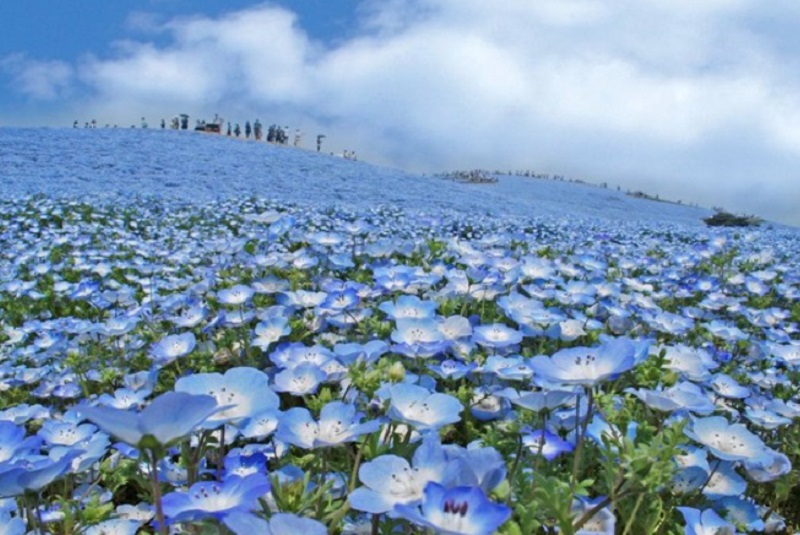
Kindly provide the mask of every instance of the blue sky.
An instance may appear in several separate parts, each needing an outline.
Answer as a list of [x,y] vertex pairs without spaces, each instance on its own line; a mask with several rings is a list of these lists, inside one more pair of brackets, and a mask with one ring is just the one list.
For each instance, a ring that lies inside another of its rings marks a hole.
[[0,42],[0,125],[65,126],[95,118],[101,124],[137,125],[143,115],[152,124],[181,112],[205,119],[217,113],[237,123],[257,118],[302,129],[309,144],[316,133],[326,133],[329,150],[356,150],[363,160],[423,172],[465,168],[528,169],[579,178],[800,224],[800,49],[793,30],[800,26],[800,4],[793,0],[671,0],[306,0],[273,2],[189,0],[27,0],[0,3],[4,30]]

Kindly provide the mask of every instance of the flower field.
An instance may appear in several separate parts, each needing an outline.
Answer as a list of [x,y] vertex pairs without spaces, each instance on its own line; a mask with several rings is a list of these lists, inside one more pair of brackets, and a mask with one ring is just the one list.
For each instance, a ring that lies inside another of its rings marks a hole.
[[[384,177],[381,186],[404,200],[382,203],[379,192],[358,199],[357,182],[336,174],[334,182],[355,190],[342,204],[302,190],[325,192],[325,184],[308,177],[285,194],[264,189],[210,198],[171,196],[115,178],[110,187],[131,190],[128,196],[73,190],[44,194],[19,186],[0,202],[0,534],[271,533],[626,534],[795,533],[800,527],[800,352],[800,233],[794,229],[708,230],[699,224],[591,217],[604,209],[583,204],[574,214],[525,216],[520,203],[504,218],[501,193],[488,185],[443,184],[414,200],[419,183]],[[213,178],[196,178],[198,192],[228,182],[216,172]],[[450,204],[449,189],[473,204]]]

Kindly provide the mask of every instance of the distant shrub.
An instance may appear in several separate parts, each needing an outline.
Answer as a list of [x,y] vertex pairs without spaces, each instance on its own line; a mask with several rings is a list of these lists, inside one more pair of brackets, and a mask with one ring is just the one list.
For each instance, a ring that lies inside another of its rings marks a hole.
[[738,227],[747,227],[758,226],[762,223],[761,219],[755,216],[745,215],[738,215],[722,210],[718,210],[714,215],[703,219],[707,226]]

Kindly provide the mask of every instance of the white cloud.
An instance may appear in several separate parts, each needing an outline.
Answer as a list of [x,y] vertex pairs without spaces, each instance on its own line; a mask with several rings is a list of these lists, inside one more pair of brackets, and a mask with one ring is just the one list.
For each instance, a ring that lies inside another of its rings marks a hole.
[[[79,66],[80,79],[92,90],[95,113],[114,115],[100,122],[123,122],[147,113],[170,115],[178,106],[199,116],[222,115],[290,122],[307,130],[326,128],[328,143],[353,148],[372,161],[421,170],[479,167],[507,169],[528,168],[565,174],[573,173],[630,187],[774,217],[792,218],[800,190],[794,175],[800,153],[800,76],[786,66],[798,51],[789,28],[800,19],[800,9],[787,0],[772,2],[769,6],[749,0],[678,0],[667,3],[656,0],[495,0],[369,0],[362,3],[360,28],[349,39],[327,48],[308,37],[291,11],[265,4],[217,18],[181,18],[162,23],[141,13],[131,18],[131,25],[169,37],[168,46],[142,42],[120,42],[112,55],[84,60]],[[71,68],[61,64],[37,70],[28,62],[24,90],[35,95],[52,95],[71,78]]]
[[59,97],[66,96],[70,89],[74,78],[74,70],[70,64],[60,61],[44,61],[31,59],[20,53],[15,53],[0,59],[0,69],[6,72],[11,77],[13,86],[20,92],[35,98],[45,100],[53,100]]

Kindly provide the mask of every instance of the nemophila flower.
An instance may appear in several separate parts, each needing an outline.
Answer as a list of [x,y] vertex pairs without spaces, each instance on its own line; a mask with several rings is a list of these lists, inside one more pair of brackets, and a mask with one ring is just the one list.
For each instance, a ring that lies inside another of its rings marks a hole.
[[780,477],[789,473],[792,469],[792,465],[791,461],[785,454],[768,449],[766,449],[763,455],[750,459],[744,460],[744,466],[748,477],[757,482],[762,483],[774,481]]
[[0,535],[24,535],[27,529],[25,521],[20,517],[11,517],[10,513],[0,512]]
[[267,410],[260,412],[249,418],[239,425],[242,436],[249,438],[264,439],[273,433],[277,428],[279,419],[280,411],[276,410]]
[[174,523],[190,521],[206,518],[222,519],[227,515],[234,512],[248,512],[259,508],[258,499],[267,493],[270,489],[269,479],[264,474],[253,474],[245,477],[231,476],[220,482],[200,482],[193,485],[185,492],[179,491],[166,494],[162,501],[164,513],[169,523]]
[[175,360],[188,354],[195,348],[196,340],[193,333],[190,331],[182,334],[172,335],[166,336],[152,346],[150,353],[154,361],[161,365],[169,364]]
[[715,508],[723,513],[725,520],[734,524],[745,528],[749,532],[760,532],[764,531],[765,525],[754,503],[739,497],[723,497],[715,503]]
[[0,463],[3,463],[14,458],[18,453],[35,450],[41,442],[41,438],[35,436],[26,438],[26,432],[24,427],[15,425],[13,422],[0,420]]
[[85,535],[135,535],[141,525],[138,521],[130,519],[109,519],[85,528],[81,533]]
[[511,402],[515,405],[535,412],[539,412],[545,410],[549,411],[573,401],[577,398],[578,393],[568,390],[552,390],[548,389],[535,392],[528,392],[524,391],[508,397]]
[[673,494],[686,494],[701,488],[708,482],[709,472],[704,468],[700,466],[688,466],[678,470],[673,477],[670,485]]
[[560,350],[551,357],[536,356],[530,360],[530,365],[534,372],[555,383],[570,384],[577,384],[589,386],[603,380],[614,378],[634,366],[636,347],[630,339],[621,338],[605,342],[597,347],[591,348],[579,347]]
[[106,336],[121,336],[130,332],[135,329],[139,322],[139,317],[127,315],[119,315],[108,319],[101,325],[97,327],[98,332]]
[[564,285],[563,290],[557,290],[555,294],[556,299],[562,304],[571,306],[584,305],[590,305],[595,301],[596,289],[594,285],[585,281],[573,280]]
[[751,395],[750,389],[741,385],[734,379],[728,375],[720,373],[713,376],[709,384],[716,394],[727,399],[743,399]]
[[152,447],[156,445],[169,445],[189,434],[209,417],[221,409],[214,397],[207,395],[193,395],[181,392],[168,392],[155,399],[143,410],[139,413],[106,407],[81,406],[76,409],[104,431],[130,445],[137,447]]
[[233,310],[225,311],[223,320],[224,326],[228,327],[237,328],[237,327],[249,324],[255,317],[255,312],[252,310],[247,310],[241,308]]
[[747,488],[747,483],[745,479],[737,473],[734,462],[724,461],[716,465],[704,487],[702,492],[708,499],[715,500],[728,496],[737,496],[744,493]]
[[495,355],[491,355],[486,359],[485,363],[480,367],[480,373],[494,375],[503,380],[514,380],[521,381],[530,379],[533,374],[533,371],[528,364],[528,360],[520,356],[514,356],[504,357]]
[[63,422],[55,420],[45,420],[37,434],[50,446],[71,446],[90,439],[97,429],[94,425],[90,424],[77,425],[70,422]]
[[140,503],[136,505],[122,504],[117,506],[115,512],[115,516],[119,518],[134,520],[140,523],[144,523],[149,521],[153,518],[155,513],[152,505],[145,503]]
[[566,319],[552,324],[546,329],[544,334],[549,338],[566,342],[571,342],[576,340],[582,336],[586,335],[586,328],[592,322],[592,328],[596,329],[600,327],[596,323],[592,321],[572,319]]
[[280,415],[276,438],[293,445],[308,449],[335,446],[358,440],[361,435],[375,432],[379,429],[382,422],[378,419],[369,420],[362,423],[363,414],[356,411],[355,406],[338,401],[328,403],[323,407],[320,413],[319,421],[315,421],[308,409],[298,407],[290,409]]
[[266,474],[267,470],[267,457],[262,453],[258,453],[246,454],[241,448],[228,452],[223,462],[224,468],[224,478],[232,476],[245,477],[251,474]]
[[277,392],[285,392],[297,396],[316,393],[319,385],[327,379],[327,374],[318,365],[310,363],[304,363],[292,368],[288,368],[276,374],[274,382],[274,390]]
[[289,513],[275,513],[267,520],[252,514],[240,512],[234,512],[224,517],[223,524],[236,535],[326,535],[328,531],[325,525],[313,519],[305,518]]
[[489,501],[482,490],[476,487],[461,486],[447,489],[434,481],[426,485],[420,507],[401,504],[395,506],[394,513],[421,527],[430,529],[445,535],[489,535],[506,522],[512,512],[507,506]]
[[291,333],[291,329],[288,317],[273,317],[264,320],[258,323],[254,330],[255,335],[251,343],[252,345],[260,348],[265,351],[272,344],[276,342],[282,337]]
[[522,435],[522,443],[535,455],[541,455],[550,462],[563,453],[568,453],[574,451],[574,445],[547,430],[536,430]]
[[792,423],[791,419],[779,415],[769,410],[747,407],[744,414],[745,418],[758,428],[770,430],[774,430]]
[[664,412],[670,412],[678,410],[684,410],[699,414],[706,415],[715,411],[716,407],[701,388],[693,383],[687,382],[680,382],[672,387],[661,390],[637,389],[630,388],[625,391],[636,396],[652,409]]
[[401,295],[395,302],[387,301],[383,302],[378,307],[390,320],[407,319],[425,319],[434,318],[438,304],[434,301],[424,301],[413,295]]
[[438,329],[446,341],[453,341],[453,342],[471,337],[473,333],[473,329],[472,325],[468,319],[459,315],[455,315],[440,320],[438,324]]
[[100,395],[97,401],[98,405],[106,406],[125,410],[139,407],[145,403],[145,399],[152,393],[148,390],[135,391],[128,388],[121,388],[114,391],[113,395],[105,394]]
[[251,300],[254,294],[254,290],[250,286],[238,284],[229,288],[223,289],[217,292],[217,299],[220,304],[231,306],[239,306],[243,305]]
[[73,459],[82,453],[82,450],[73,450],[56,460],[44,455],[30,454],[7,463],[0,464],[0,498],[19,496],[27,492],[37,492],[59,478],[70,470]]
[[704,325],[705,329],[715,336],[731,343],[734,343],[740,340],[745,340],[749,338],[749,335],[737,327],[718,320],[714,320]]
[[363,363],[369,365],[374,363],[389,350],[389,346],[384,340],[372,340],[364,344],[352,343],[338,343],[334,345],[333,351],[339,361],[346,365],[351,365],[357,363]]
[[391,402],[387,415],[394,420],[408,424],[414,427],[419,431],[437,430],[446,425],[460,421],[460,414],[463,409],[462,404],[455,397],[441,393],[433,393],[421,386],[400,383],[392,386],[389,390]]
[[684,431],[689,437],[706,447],[713,455],[722,460],[737,461],[757,458],[763,455],[766,447],[762,440],[756,435],[751,432],[742,424],[730,424],[723,416],[712,416],[694,420]]
[[766,346],[769,353],[779,361],[791,366],[796,366],[800,365],[800,341],[792,340],[782,344],[767,342]]
[[436,364],[429,364],[428,367],[433,373],[444,379],[459,380],[477,368],[477,363],[465,363],[450,359],[448,359]]
[[498,323],[487,325],[481,325],[474,328],[472,338],[474,342],[483,347],[493,349],[503,349],[520,343],[523,337],[522,333],[503,324]]
[[448,348],[449,343],[438,330],[438,325],[434,318],[427,319],[397,319],[396,328],[391,334],[391,338],[396,344],[392,346],[392,350],[407,356],[426,358],[442,353]]
[[322,368],[329,360],[335,360],[335,354],[324,346],[318,344],[311,346],[306,346],[301,343],[291,343],[289,344],[281,344],[269,356],[270,360],[277,366],[281,368],[291,368],[296,367],[302,364],[312,364]]
[[208,428],[213,428],[225,422],[231,422],[238,425],[244,420],[266,411],[278,410],[280,399],[269,387],[269,377],[258,369],[246,367],[236,367],[228,370],[224,375],[219,373],[204,373],[191,375],[178,379],[175,384],[175,391],[195,395],[205,395],[212,396],[220,407],[226,407],[209,416],[201,426]]
[[355,510],[376,514],[391,512],[395,505],[417,503],[422,499],[425,486],[431,481],[442,482],[450,471],[448,463],[437,435],[431,434],[425,437],[415,452],[410,463],[404,458],[390,454],[382,455],[360,466],[358,474],[359,480],[364,486],[355,489],[347,499]]
[[282,292],[276,295],[278,304],[288,307],[297,308],[314,308],[319,306],[324,302],[327,297],[327,292],[315,292],[303,290],[298,290],[294,291]]
[[680,315],[661,311],[651,316],[645,316],[645,319],[651,327],[661,332],[673,335],[680,335],[685,333],[694,327],[694,320]]
[[209,312],[208,307],[202,303],[197,303],[183,310],[180,315],[171,317],[170,320],[176,327],[190,329],[199,325],[205,318]]
[[711,371],[719,366],[709,353],[703,349],[682,345],[655,348],[658,351],[665,350],[666,367],[671,370],[681,374],[691,381],[699,382],[708,380],[711,376]]
[[466,448],[455,444],[450,444],[442,446],[448,464],[447,477],[442,483],[448,486],[477,486],[488,494],[505,480],[507,472],[505,458],[493,447],[484,445],[479,441],[475,441],[468,444]]
[[701,510],[687,507],[677,507],[683,516],[686,523],[684,534],[689,535],[735,535],[736,531],[735,526],[725,521],[712,509]]
[[333,291],[329,292],[324,300],[318,307],[317,312],[329,315],[333,315],[351,310],[357,307],[361,300],[356,290],[351,288]]
[[475,388],[469,408],[471,414],[476,420],[483,421],[489,421],[504,418],[509,412],[511,408],[510,402],[504,397],[497,396],[488,390],[483,388]]

